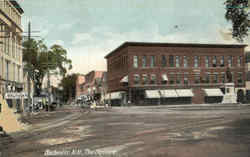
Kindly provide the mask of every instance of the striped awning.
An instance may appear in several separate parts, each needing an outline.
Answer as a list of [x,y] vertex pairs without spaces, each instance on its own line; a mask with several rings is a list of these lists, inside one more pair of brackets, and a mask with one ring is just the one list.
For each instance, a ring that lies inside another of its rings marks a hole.
[[212,88],[210,89],[204,89],[204,90],[206,94],[206,96],[223,96],[224,95],[220,89],[218,88]]
[[179,98],[180,97],[193,97],[194,95],[191,89],[177,89],[176,92]]
[[161,97],[169,98],[173,98],[178,97],[178,96],[175,90],[174,89],[170,89],[168,90],[162,90],[160,91],[161,95]]
[[146,90],[146,98],[160,98],[160,95],[159,90]]

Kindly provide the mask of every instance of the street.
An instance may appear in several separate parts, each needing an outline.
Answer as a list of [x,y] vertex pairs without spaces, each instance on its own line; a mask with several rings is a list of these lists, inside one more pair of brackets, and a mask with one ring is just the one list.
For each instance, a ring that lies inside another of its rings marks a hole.
[[213,156],[228,157],[247,157],[250,153],[250,106],[246,105],[197,105],[177,106],[148,106],[118,107],[114,107],[108,111],[102,111],[80,112],[78,107],[69,106],[50,113],[41,113],[30,118],[29,122],[32,126],[29,131],[11,135],[13,141],[4,145],[3,150],[0,150],[2,157],[32,157],[55,156],[90,156],[97,152],[103,156],[161,157],[209,157]]

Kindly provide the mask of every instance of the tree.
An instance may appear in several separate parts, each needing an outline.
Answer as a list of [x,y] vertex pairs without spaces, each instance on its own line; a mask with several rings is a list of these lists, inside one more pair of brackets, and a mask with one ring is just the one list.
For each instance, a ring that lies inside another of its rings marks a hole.
[[47,47],[44,43],[42,39],[37,41],[33,39],[22,42],[24,43],[23,44],[24,49],[23,54],[23,61],[25,64],[24,69],[28,72],[28,76],[30,77],[34,84],[34,87],[35,95],[39,96],[42,89],[42,85],[44,78],[49,70],[50,73],[51,71],[56,72],[57,72],[58,75],[65,76],[66,72],[72,68],[71,60],[67,58],[67,51],[64,49],[59,45],[53,45],[49,50]]
[[248,36],[248,32],[250,27],[250,22],[249,5],[248,7],[249,0],[226,0],[225,4],[226,8],[226,12],[225,17],[227,20],[232,22],[232,37],[239,41],[239,42],[243,42],[243,39]]
[[62,88],[62,93],[63,101],[66,102],[72,98],[75,98],[76,92],[76,83],[78,75],[79,74],[74,74],[76,73],[69,75],[68,75],[64,77],[63,78],[60,83],[59,86],[60,87]]

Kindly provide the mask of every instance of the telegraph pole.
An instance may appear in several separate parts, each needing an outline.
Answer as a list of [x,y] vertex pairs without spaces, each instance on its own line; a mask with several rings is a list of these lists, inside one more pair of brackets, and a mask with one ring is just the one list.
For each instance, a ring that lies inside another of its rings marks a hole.
[[[34,105],[32,102],[31,97],[31,84],[30,73],[30,69],[28,69],[27,82],[28,80],[28,105],[30,105],[32,103],[32,110],[33,112]],[[30,52],[30,46],[31,32],[31,25],[29,20],[28,27],[28,43],[27,52]]]

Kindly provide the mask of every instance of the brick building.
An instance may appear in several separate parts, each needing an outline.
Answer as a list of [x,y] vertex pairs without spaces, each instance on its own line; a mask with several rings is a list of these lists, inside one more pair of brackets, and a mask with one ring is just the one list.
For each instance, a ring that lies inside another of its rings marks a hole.
[[104,77],[106,72],[102,71],[92,71],[85,75],[79,75],[76,82],[76,97],[79,97],[81,95],[87,95],[94,96],[94,94],[99,94],[100,97],[102,93],[102,89],[104,85],[105,88],[105,84],[103,84]]
[[244,50],[246,45],[205,44],[171,43],[152,43],[126,42],[105,56],[107,60],[107,82],[111,100],[120,100],[118,103],[125,104],[129,101],[134,104],[168,104],[185,102],[186,103],[201,103],[220,102],[218,98],[222,100],[224,84],[226,81],[226,75],[227,68],[231,73],[236,89],[242,89],[245,85],[245,65]]

